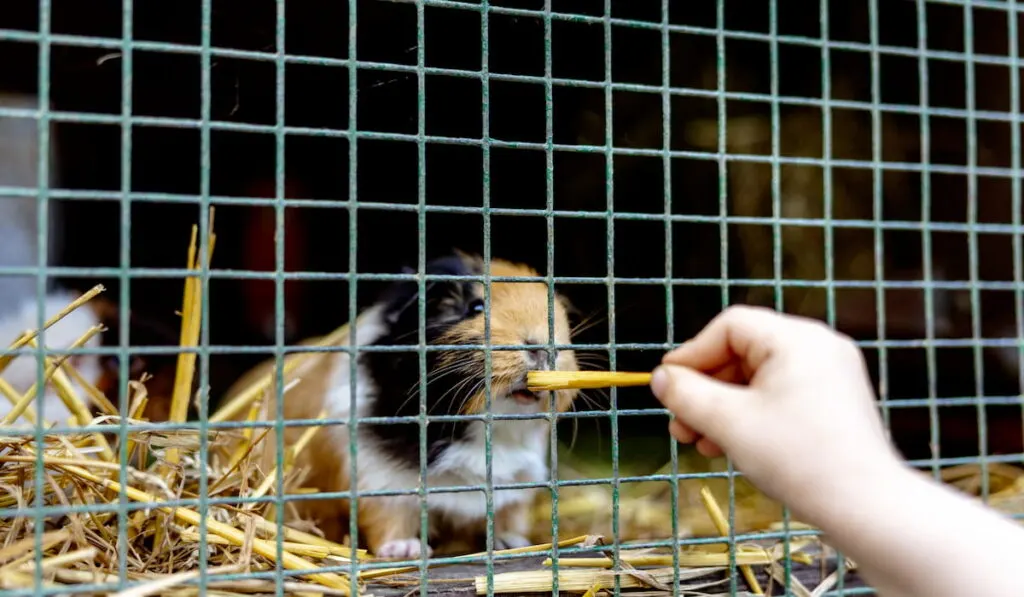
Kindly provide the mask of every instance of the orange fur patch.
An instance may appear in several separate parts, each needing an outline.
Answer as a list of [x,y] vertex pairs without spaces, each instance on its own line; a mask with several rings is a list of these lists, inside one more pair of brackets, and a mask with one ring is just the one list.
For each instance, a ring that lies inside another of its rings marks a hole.
[[[522,282],[492,281],[490,285],[490,346],[542,345],[551,343],[549,319],[549,290],[545,282]],[[499,395],[508,392],[512,386],[523,379],[529,367],[522,351],[492,350],[491,354],[492,394]],[[457,324],[437,340],[441,344],[486,344],[485,316],[481,315]],[[554,345],[570,344],[571,338],[567,304],[556,292],[554,304]],[[494,277],[539,277],[537,271],[525,265],[499,259],[491,259],[490,275]],[[459,361],[479,367],[481,375],[485,366],[485,351],[453,351],[441,358],[444,365]],[[573,350],[558,350],[555,365],[556,370],[572,371],[579,369]],[[462,410],[462,414],[481,414],[486,408],[486,390],[481,390],[468,400]],[[566,412],[576,394],[572,389],[555,392],[557,412]],[[484,265],[482,258],[462,254],[464,260],[482,270]],[[476,297],[483,298],[485,293],[483,283],[473,284],[473,291]]]

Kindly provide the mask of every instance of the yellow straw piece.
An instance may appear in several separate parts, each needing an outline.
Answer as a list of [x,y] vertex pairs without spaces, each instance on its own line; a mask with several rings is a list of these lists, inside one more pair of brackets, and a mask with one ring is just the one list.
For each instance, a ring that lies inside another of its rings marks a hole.
[[[98,285],[84,293],[46,321],[43,329],[48,329],[65,317],[71,312],[90,300],[97,295],[105,290],[104,285]],[[14,351],[23,347],[31,340],[35,339],[39,333],[39,329],[26,331],[20,335],[18,339],[8,346],[9,350]],[[13,354],[0,356],[0,374],[4,371],[11,362],[15,359],[17,355]]]
[[[39,391],[38,384],[34,384],[29,389],[18,401],[12,408],[0,423],[0,425],[7,426],[11,426],[26,410],[29,407]],[[97,325],[92,327],[81,337],[70,345],[69,349],[77,349],[83,347],[89,340],[93,336],[105,330],[104,326]],[[59,365],[65,359],[62,357],[48,366],[47,365],[44,375],[44,383],[50,380]],[[35,337],[28,337],[21,346],[27,344]]]
[[[91,413],[74,388],[62,367],[67,362],[63,359],[58,360],[51,356],[45,356],[45,362],[53,376],[51,381],[57,392],[58,396],[73,415],[71,426],[86,426],[90,424],[93,418]],[[104,459],[110,461],[115,460],[114,452],[104,436],[100,432],[93,434],[95,444],[100,448]],[[33,348],[39,348],[34,338],[27,342]]]
[[527,386],[530,391],[538,391],[572,389],[591,389],[611,387],[620,387],[650,385],[652,373],[634,372],[604,371],[528,371],[527,376]]
[[[727,536],[730,532],[729,524],[717,502],[706,484],[702,483],[700,492],[700,496],[714,524],[722,536]],[[752,570],[749,565],[737,563],[741,572],[745,577],[753,593],[759,595],[764,594]]]
[[[299,439],[292,447],[288,449],[285,459],[286,472],[291,463],[305,448],[309,443],[314,435],[320,428],[320,426],[310,426],[302,435]],[[250,497],[261,498],[270,491],[272,485],[276,482],[278,471],[276,465],[265,478],[261,484]],[[328,414],[326,410],[321,410],[317,418],[322,419],[326,418]],[[257,502],[250,502],[242,507],[245,509],[252,509]]]
[[[317,572],[317,566],[306,560],[287,551],[283,551],[281,562],[285,568],[302,571],[311,579],[332,588],[347,591],[350,587],[343,576],[331,573]],[[114,481],[97,476],[77,466],[59,465],[66,471],[80,478],[102,486],[113,491],[120,491],[123,486],[127,496],[136,502],[157,503],[157,499],[150,494],[130,486],[124,486]],[[235,545],[242,546],[246,540],[244,532],[233,527],[207,517],[206,522],[209,531],[226,539]],[[200,525],[201,516],[196,512],[186,508],[174,508],[156,505],[156,509],[167,512],[182,522],[192,525]],[[268,540],[258,539],[251,539],[253,551],[272,561],[277,561],[276,545]]]

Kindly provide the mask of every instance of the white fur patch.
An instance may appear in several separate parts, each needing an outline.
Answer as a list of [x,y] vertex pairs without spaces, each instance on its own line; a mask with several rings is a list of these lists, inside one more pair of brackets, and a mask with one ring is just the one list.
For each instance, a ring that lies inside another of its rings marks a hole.
[[[420,557],[421,549],[421,539],[411,538],[386,542],[378,551],[375,555],[381,558],[406,560],[407,559],[416,559]],[[427,545],[427,555],[428,559],[432,551]]]
[[[47,348],[56,351],[67,348],[99,321],[87,304],[76,309],[45,331],[44,338]],[[18,309],[0,319],[0,343],[7,346],[26,330],[38,328],[38,305],[35,296],[25,299]],[[9,366],[0,376],[22,395],[37,382],[37,354],[23,354],[14,359]],[[47,384],[43,396],[42,415],[46,421],[65,426],[72,415],[51,385]],[[75,369],[88,381],[93,384],[98,383],[101,373],[100,355],[93,354],[85,355],[74,355],[72,362]],[[44,301],[45,317],[47,319],[66,307],[77,298],[77,294],[67,291],[58,290],[50,293]],[[0,397],[0,417],[10,413],[13,404],[5,397]],[[71,385],[80,398],[86,399],[85,390],[70,378]],[[84,346],[88,348],[100,347],[100,335],[96,334]],[[17,421],[22,424],[29,424],[23,414]],[[40,411],[37,398],[36,413]]]
[[[456,523],[478,521],[486,518],[487,506],[484,491],[487,473],[485,423],[477,420],[469,425],[465,439],[451,446],[429,467],[427,485],[432,488],[477,486],[480,490],[428,494],[427,502],[430,513]],[[542,419],[493,421],[491,437],[491,476],[493,485],[547,481],[547,462],[548,422]],[[358,444],[357,463],[357,487],[360,492],[385,490],[414,492],[420,487],[419,471],[388,457],[384,451],[373,445],[373,439],[361,434]],[[351,399],[350,366],[348,356],[344,355],[337,361],[327,401],[331,417],[346,418],[350,416]],[[355,400],[358,417],[367,417],[376,388],[366,371],[359,367]],[[360,344],[365,344],[379,338],[386,330],[377,311],[367,313],[357,332]],[[495,511],[530,498],[534,490],[526,489],[493,491],[493,506]],[[418,495],[388,496],[385,510],[415,512],[417,517],[420,507]],[[492,411],[497,414],[538,413],[540,406],[523,405],[511,400],[493,400]],[[334,427],[331,432],[339,450],[349,451],[348,427]],[[513,535],[507,538],[514,543],[520,540]]]
[[[541,420],[503,420],[491,422],[491,456],[490,469],[492,485],[504,485],[524,482],[540,482],[546,480],[548,469],[545,459],[548,438],[546,421]],[[429,487],[478,486],[484,488],[487,482],[486,423],[478,421],[470,424],[465,440],[451,445],[429,469]],[[482,491],[432,493],[427,501],[431,507],[455,522],[483,519],[487,514],[486,494]],[[492,492],[493,508],[498,510],[530,498],[533,490],[517,489],[503,489]],[[492,404],[495,413],[508,414],[509,409],[504,407],[511,401],[495,400]]]
[[530,546],[532,542],[524,536],[513,533],[503,533],[498,535],[494,544],[494,548],[497,550],[518,549]]

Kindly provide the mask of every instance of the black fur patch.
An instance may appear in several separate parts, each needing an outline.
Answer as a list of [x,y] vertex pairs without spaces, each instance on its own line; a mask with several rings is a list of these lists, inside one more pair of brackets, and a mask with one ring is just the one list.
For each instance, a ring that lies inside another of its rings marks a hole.
[[[393,352],[367,352],[360,356],[361,362],[369,371],[380,392],[373,399],[370,417],[397,417],[418,416],[420,412],[420,360],[416,349],[419,339],[419,289],[417,281],[401,281],[392,285],[383,295],[384,319],[390,330],[375,342],[376,346],[409,345],[409,351]],[[428,344],[435,342],[441,333],[463,320],[478,316],[482,313],[482,301],[474,290],[475,281],[428,281],[426,285],[426,316],[425,335]],[[427,352],[426,360],[429,383],[427,389],[427,415],[457,415],[467,396],[466,390],[476,387],[479,378],[467,381],[467,374],[459,371],[435,377],[430,373],[438,369],[439,352]],[[391,456],[419,467],[420,426],[418,422],[360,424],[360,428],[373,435]],[[434,462],[450,444],[463,438],[468,422],[428,422],[426,429],[428,465]],[[426,273],[436,275],[482,275],[481,271],[457,256],[447,256],[427,262]]]

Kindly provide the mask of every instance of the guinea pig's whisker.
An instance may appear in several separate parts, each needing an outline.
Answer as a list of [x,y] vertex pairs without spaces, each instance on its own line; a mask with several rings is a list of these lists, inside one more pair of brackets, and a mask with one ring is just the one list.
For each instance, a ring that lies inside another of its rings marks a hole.
[[465,388],[466,386],[474,381],[474,377],[467,377],[459,382],[443,394],[434,405],[430,408],[428,412],[432,411],[439,406],[440,406],[445,399],[449,399],[449,406],[453,406],[456,399]]
[[571,407],[574,411],[577,410],[577,404],[581,402],[587,406],[594,407],[593,403],[590,401],[589,397],[578,391],[574,399],[570,404]]
[[[398,411],[405,407],[409,400],[418,395],[421,389],[421,384],[418,382],[411,385],[406,392],[406,400],[401,404],[399,406]],[[442,368],[433,372],[428,372],[427,377],[427,386],[446,374],[450,372],[451,366],[446,368]]]
[[463,363],[457,361],[455,362],[447,363],[427,373],[427,381],[428,385],[444,377],[460,371],[466,369]]
[[[459,372],[463,364],[458,362],[454,362],[445,365],[433,371],[428,372],[426,385],[429,390],[431,384],[446,376]],[[407,390],[407,396],[398,409],[399,412],[412,400],[419,397],[421,389],[421,383],[416,383]]]
[[447,405],[450,411],[454,409],[455,401],[459,395],[464,394],[462,408],[464,405],[465,401],[477,391],[476,389],[467,393],[466,388],[470,383],[477,382],[478,385],[484,383],[482,379],[476,374],[477,368],[468,363],[464,363],[462,369],[467,373],[466,377],[451,388],[442,395],[430,410],[431,411],[444,403],[445,399],[448,399]]
[[[570,442],[568,447],[569,451],[572,451],[574,447],[577,440],[578,434],[578,425],[579,427],[578,417],[572,417],[571,421],[572,429],[572,433]],[[570,401],[568,407],[569,411],[576,411],[575,401]]]
[[[465,407],[466,401],[474,396],[478,392],[485,387],[486,381],[483,379],[478,379],[463,396],[461,404],[459,404],[459,408],[456,412],[462,412]],[[454,441],[456,426],[452,424],[452,432],[449,441]],[[452,398],[454,406],[454,400],[459,394],[455,393]],[[467,378],[469,381],[471,378]]]
[[572,421],[572,430],[571,439],[568,448],[569,452],[574,449],[578,436],[579,422],[578,418],[574,417]]
[[575,354],[577,361],[589,363],[596,362],[604,363],[608,361],[608,354],[596,351],[577,351]]
[[606,366],[608,359],[607,355],[602,355],[598,353],[577,353],[576,358],[577,362],[581,369],[588,367],[591,367],[595,369],[606,369]]
[[[592,397],[589,393],[590,390],[582,390],[578,393],[583,399],[585,403],[591,406],[596,410],[605,410],[599,402]],[[598,446],[600,449],[602,437],[601,430],[600,419],[596,417],[592,419],[597,432]],[[596,389],[597,393],[610,401],[610,396],[606,393],[605,389]]]
[[604,320],[604,317],[599,317],[596,313],[582,320],[570,330],[570,336],[575,336],[593,328]]
[[462,401],[457,412],[463,412],[466,406],[467,402],[475,398],[477,394],[486,391],[486,377],[480,377],[475,380],[476,382],[470,389],[462,393]]
[[605,401],[610,402],[610,396],[605,388],[587,388],[589,389],[579,391],[578,396],[588,405],[597,410],[604,410],[605,408],[595,399],[588,392],[593,392],[604,399]]

